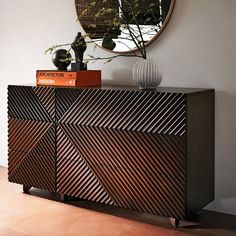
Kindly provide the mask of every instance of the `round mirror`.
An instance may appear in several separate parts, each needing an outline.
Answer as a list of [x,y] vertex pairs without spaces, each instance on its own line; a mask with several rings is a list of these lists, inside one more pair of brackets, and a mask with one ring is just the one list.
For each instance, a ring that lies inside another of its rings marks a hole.
[[175,4],[175,0],[75,0],[76,9],[78,18],[86,33],[90,38],[94,42],[101,47],[117,53],[123,53],[132,51],[136,51],[138,47],[142,46],[143,44],[148,45],[152,42],[159,36],[166,26],[169,20]]

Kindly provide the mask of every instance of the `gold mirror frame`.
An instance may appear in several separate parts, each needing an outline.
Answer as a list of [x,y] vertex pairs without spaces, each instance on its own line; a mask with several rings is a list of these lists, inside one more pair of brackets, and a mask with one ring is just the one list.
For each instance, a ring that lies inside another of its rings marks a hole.
[[[156,40],[160,36],[167,26],[169,22],[173,12],[176,1],[177,0],[171,0],[171,1],[168,13],[163,24],[161,28],[152,39],[151,39],[145,44],[146,48],[148,46]],[[110,50],[101,46],[100,45],[95,43],[96,45],[106,51],[118,54],[127,54],[131,52],[130,50],[124,51],[116,51]],[[79,13],[77,7],[76,7],[78,0],[75,0],[75,6],[77,15],[79,18]],[[134,52],[138,51],[137,47],[136,49],[135,47],[132,51]],[[82,24],[80,25],[84,28]]]

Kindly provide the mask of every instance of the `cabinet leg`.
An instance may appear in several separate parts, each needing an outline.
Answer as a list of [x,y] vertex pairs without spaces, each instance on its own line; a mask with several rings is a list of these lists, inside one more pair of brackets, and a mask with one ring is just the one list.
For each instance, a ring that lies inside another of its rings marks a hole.
[[177,227],[178,227],[180,222],[179,219],[178,219],[171,217],[170,216],[169,220],[172,226],[176,228]]
[[61,201],[68,201],[69,200],[69,196],[65,194],[61,194],[60,197]]
[[29,186],[23,185],[23,193],[24,193],[28,194],[30,189],[32,188]]

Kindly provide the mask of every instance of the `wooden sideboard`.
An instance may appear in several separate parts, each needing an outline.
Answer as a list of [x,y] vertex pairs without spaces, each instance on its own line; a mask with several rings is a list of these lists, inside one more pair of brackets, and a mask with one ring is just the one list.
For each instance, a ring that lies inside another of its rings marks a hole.
[[65,196],[72,196],[93,201],[129,209],[180,219],[187,219],[214,199],[214,89],[166,88],[159,88],[155,91],[141,90],[131,87],[72,88],[24,86],[8,85],[8,113],[9,181],[23,185],[26,192],[32,187],[59,193]]

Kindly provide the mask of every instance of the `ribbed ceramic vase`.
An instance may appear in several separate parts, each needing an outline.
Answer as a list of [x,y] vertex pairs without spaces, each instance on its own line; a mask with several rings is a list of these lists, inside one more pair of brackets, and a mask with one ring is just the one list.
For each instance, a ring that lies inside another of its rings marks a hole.
[[132,73],[134,82],[138,85],[140,89],[156,89],[159,85],[160,84],[162,79],[162,75],[159,71],[157,64],[154,63],[152,59],[142,59],[134,64]]

